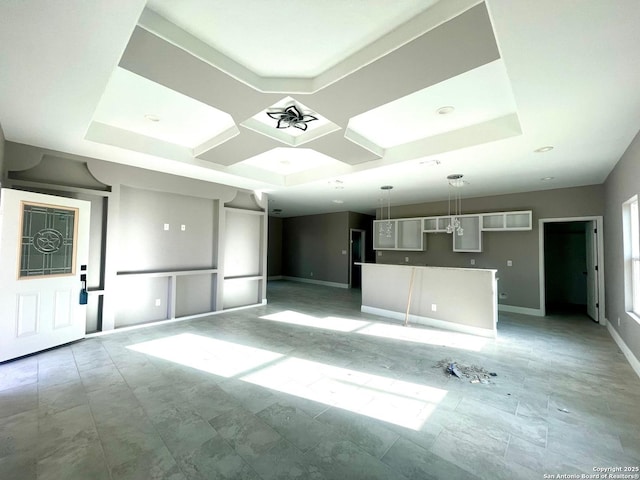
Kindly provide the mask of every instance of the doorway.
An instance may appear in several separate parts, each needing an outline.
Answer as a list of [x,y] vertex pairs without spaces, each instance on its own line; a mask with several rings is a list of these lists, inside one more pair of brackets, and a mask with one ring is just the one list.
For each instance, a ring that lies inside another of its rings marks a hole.
[[350,288],[361,288],[361,266],[355,263],[365,262],[365,251],[366,231],[358,229],[350,229],[350,239],[349,282]]
[[604,299],[601,217],[581,217],[576,218],[540,220],[540,293],[542,314],[585,314],[595,322],[604,323]]
[[0,224],[0,309],[3,315],[0,323],[0,362],[23,356],[82,338],[86,332],[86,314],[88,298],[87,285],[87,267],[89,256],[90,203],[86,201],[11,189],[1,189],[0,194],[1,199]]

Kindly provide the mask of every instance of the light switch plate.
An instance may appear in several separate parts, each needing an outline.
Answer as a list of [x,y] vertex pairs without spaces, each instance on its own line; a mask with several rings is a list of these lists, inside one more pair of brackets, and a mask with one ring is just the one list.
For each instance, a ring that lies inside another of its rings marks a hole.
[[507,260],[507,266],[510,267],[513,265],[512,260]]
[[169,230],[169,224],[167,223],[165,223],[163,227],[164,230],[167,231]]

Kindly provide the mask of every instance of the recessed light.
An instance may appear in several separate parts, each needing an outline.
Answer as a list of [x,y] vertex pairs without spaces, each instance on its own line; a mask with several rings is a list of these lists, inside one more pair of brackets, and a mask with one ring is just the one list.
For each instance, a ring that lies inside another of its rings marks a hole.
[[452,113],[455,109],[455,107],[451,106],[444,106],[439,108],[435,111],[440,115],[444,115]]
[[343,200],[335,199],[331,201],[334,203],[339,204],[345,203],[344,202]]
[[543,181],[549,181],[554,179],[556,177],[550,176],[546,177],[544,177],[539,180]]
[[541,147],[533,151],[536,153],[542,153],[550,151],[554,149],[554,147],[552,146],[543,146],[545,147]]
[[160,121],[160,117],[158,115],[152,114],[145,114],[144,117],[147,120],[153,122],[158,122]]

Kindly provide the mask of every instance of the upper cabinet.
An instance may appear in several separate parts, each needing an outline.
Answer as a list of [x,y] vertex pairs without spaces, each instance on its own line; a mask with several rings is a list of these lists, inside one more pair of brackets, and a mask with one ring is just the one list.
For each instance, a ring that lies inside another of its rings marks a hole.
[[517,211],[515,212],[499,212],[486,214],[482,214],[482,230],[489,231],[524,230],[532,230],[532,211]]
[[374,221],[374,237],[373,241],[374,249],[379,250],[396,250],[419,251],[424,250],[424,238],[422,228],[422,218],[410,218],[404,219],[378,220]]
[[[452,218],[451,216],[435,216],[428,217],[382,220],[374,220],[374,235],[373,244],[375,250],[400,250],[417,251],[426,249],[426,239],[423,233],[446,233]],[[460,252],[482,252],[482,231],[516,231],[532,229],[532,211],[514,211],[512,212],[498,212],[460,215],[456,217],[462,228],[462,236],[458,230],[452,232],[453,240],[453,251]]]
[[460,252],[482,252],[481,219],[481,217],[477,215],[459,216],[457,218],[460,223],[460,230],[452,232],[453,240],[453,251]]
[[450,222],[450,217],[448,216],[440,217],[429,217],[423,218],[423,231],[429,233],[445,233],[448,226]]
[[401,250],[424,250],[422,226],[422,219],[418,218],[419,219],[397,219],[397,226],[398,234],[397,241],[397,248]]

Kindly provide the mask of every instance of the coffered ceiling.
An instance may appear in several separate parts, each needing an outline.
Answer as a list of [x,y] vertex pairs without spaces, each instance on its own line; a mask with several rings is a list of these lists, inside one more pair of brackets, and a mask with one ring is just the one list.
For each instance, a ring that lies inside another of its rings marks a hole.
[[369,0],[363,1],[207,0],[65,0],[58,2],[27,0],[0,4],[0,120],[7,140],[270,193],[270,208],[288,216],[347,210],[372,213],[378,204],[381,185],[393,185],[392,202],[405,204],[447,199],[447,174],[462,173],[467,182],[462,195],[468,197],[595,184],[603,182],[640,127],[640,28],[640,4],[635,0],[536,1],[472,0]]

